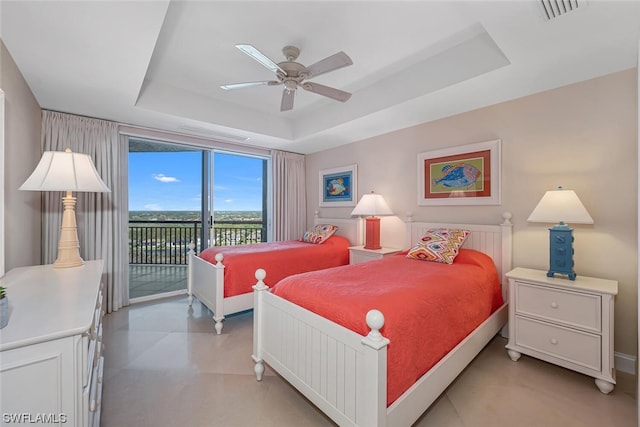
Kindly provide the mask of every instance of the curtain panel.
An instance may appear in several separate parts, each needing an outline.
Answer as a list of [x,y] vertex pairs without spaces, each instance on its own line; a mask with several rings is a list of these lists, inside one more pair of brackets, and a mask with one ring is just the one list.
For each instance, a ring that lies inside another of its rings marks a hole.
[[274,222],[273,232],[275,241],[297,239],[301,238],[306,229],[306,194],[305,171],[305,157],[298,154],[273,150],[272,155],[272,164],[274,211]]
[[[117,123],[90,118],[43,110],[42,125],[42,151],[63,151],[68,148],[75,152],[87,154],[91,157],[100,176],[111,191],[110,193],[77,192],[76,217],[80,247],[80,256],[85,260],[103,259],[105,264],[103,282],[105,290],[107,312],[117,311],[121,307],[128,305],[127,220],[128,216],[127,195],[127,167],[128,137],[119,136]],[[62,192],[43,192],[42,232],[43,236],[43,264],[49,264],[55,261],[62,217]]]

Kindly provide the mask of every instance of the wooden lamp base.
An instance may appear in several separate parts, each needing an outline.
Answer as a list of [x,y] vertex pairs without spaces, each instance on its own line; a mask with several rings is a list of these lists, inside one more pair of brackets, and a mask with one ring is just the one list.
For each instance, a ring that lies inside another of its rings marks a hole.
[[64,268],[80,266],[84,264],[84,260],[80,257],[79,250],[79,242],[77,232],[77,227],[75,213],[76,198],[74,198],[69,190],[62,199],[64,208],[60,234],[57,259],[53,264],[53,268]]

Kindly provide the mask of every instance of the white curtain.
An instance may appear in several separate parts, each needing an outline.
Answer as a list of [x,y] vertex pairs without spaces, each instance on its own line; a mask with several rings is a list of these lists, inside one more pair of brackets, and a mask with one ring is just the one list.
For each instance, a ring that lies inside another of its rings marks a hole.
[[274,210],[274,223],[273,232],[275,241],[298,239],[304,234],[306,226],[306,207],[305,160],[304,155],[274,150],[272,154]]
[[[128,138],[119,136],[117,123],[44,110],[42,121],[42,151],[64,151],[67,147],[73,151],[90,155],[102,179],[112,192],[108,193],[93,193],[79,192],[73,194],[77,198],[76,215],[81,257],[85,260],[103,259],[105,264],[103,280],[108,312],[116,311],[122,307],[128,305],[128,295],[127,228],[128,224],[127,187],[127,168]],[[48,264],[55,262],[57,254],[57,247],[62,216],[61,192],[43,192],[43,263]]]

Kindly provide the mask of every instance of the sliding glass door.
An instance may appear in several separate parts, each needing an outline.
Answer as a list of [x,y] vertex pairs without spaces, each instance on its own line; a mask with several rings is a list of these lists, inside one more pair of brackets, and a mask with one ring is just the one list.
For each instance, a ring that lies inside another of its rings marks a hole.
[[210,243],[216,246],[260,243],[268,240],[267,201],[267,159],[224,152],[213,152],[213,189],[212,193],[213,197],[210,210],[213,214],[213,225]]
[[193,242],[197,254],[211,245],[230,245],[254,243],[268,240],[267,194],[267,159],[230,152],[221,152],[177,144],[130,138],[129,154],[129,297],[134,301],[185,293],[187,284],[187,254],[189,246]]

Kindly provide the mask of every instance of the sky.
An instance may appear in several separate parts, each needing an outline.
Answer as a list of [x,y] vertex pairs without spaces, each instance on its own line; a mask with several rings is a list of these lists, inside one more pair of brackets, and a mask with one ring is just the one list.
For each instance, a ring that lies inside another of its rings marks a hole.
[[[201,151],[188,151],[186,152],[129,152],[129,211],[201,210]],[[219,153],[214,153],[214,211],[262,211],[262,159]]]

